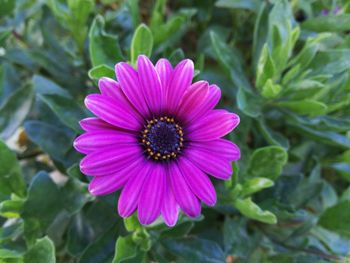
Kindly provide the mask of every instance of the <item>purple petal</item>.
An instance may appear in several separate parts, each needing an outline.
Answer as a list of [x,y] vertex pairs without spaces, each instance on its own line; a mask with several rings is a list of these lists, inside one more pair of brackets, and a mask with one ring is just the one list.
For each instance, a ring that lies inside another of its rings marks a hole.
[[189,186],[192,192],[202,201],[209,206],[215,205],[216,201],[216,193],[213,185],[207,175],[205,174],[190,161],[184,157],[179,159],[179,167],[181,172]]
[[233,172],[231,162],[218,156],[214,153],[206,150],[199,149],[192,147],[187,147],[185,156],[192,162],[200,169],[204,172],[213,176],[217,178],[225,180],[230,178]]
[[102,95],[95,94],[91,94],[86,97],[85,102],[86,107],[97,116],[107,122],[118,127],[131,130],[139,130],[141,125],[139,117],[137,113],[132,110],[128,109],[123,103],[115,100],[109,97]]
[[208,141],[220,138],[220,137],[224,136],[230,132],[239,124],[240,120],[238,115],[229,112],[225,110],[213,110],[207,114],[200,119],[189,126],[187,131],[188,135],[188,139],[192,141]]
[[180,62],[175,68],[172,75],[171,80],[168,87],[166,96],[167,100],[167,110],[171,113],[175,112],[186,90],[191,84],[193,78],[194,70],[194,66],[192,60],[187,59]]
[[124,144],[136,144],[138,143],[137,139],[134,134],[129,133],[115,130],[97,130],[99,131],[94,131],[83,134],[76,138],[73,145],[77,151],[87,154],[100,149],[113,145],[117,147]]
[[116,74],[122,89],[124,93],[133,106],[134,106],[144,118],[150,116],[148,107],[145,99],[141,91],[141,85],[139,81],[138,73],[128,64],[124,62],[119,62],[121,63],[116,64],[115,68]]
[[169,83],[172,75],[173,69],[170,63],[167,59],[160,59],[156,64],[156,66],[155,67],[158,73],[163,89],[163,91],[166,91],[168,88]]
[[92,176],[100,176],[109,175],[118,171],[122,169],[141,156],[142,156],[141,148],[137,145],[121,145],[117,147],[113,146],[104,148],[100,150],[95,151],[83,158],[80,163],[80,169],[84,174]]
[[137,170],[133,173],[123,189],[121,193],[120,197],[118,201],[118,211],[120,216],[125,218],[130,216],[134,212],[138,205],[139,195],[146,177],[148,176],[151,171],[153,167],[152,163],[146,160],[144,160],[142,168]]
[[160,79],[156,70],[151,61],[144,55],[140,55],[137,61],[137,65],[139,80],[142,86],[142,90],[146,101],[149,108],[151,112],[156,114],[160,112],[163,106],[163,89],[161,85]]
[[168,168],[169,170],[169,175],[171,187],[173,191],[176,200],[179,205],[186,215],[190,217],[198,217],[201,212],[201,206],[199,201],[195,195],[193,194],[183,176],[180,171],[177,163],[171,163]]
[[118,128],[98,118],[94,117],[90,117],[88,118],[82,119],[79,123],[83,130],[86,131],[98,131],[102,129],[112,129],[114,130]]
[[176,223],[178,218],[179,211],[179,207],[177,203],[176,202],[172,189],[171,190],[169,175],[167,175],[167,180],[165,188],[164,199],[163,205],[161,210],[162,216],[165,222],[165,224],[171,227],[175,226]]
[[154,164],[152,169],[145,179],[140,195],[138,206],[138,217],[141,224],[150,224],[157,219],[160,214],[162,205],[164,201],[164,194],[166,179],[166,174],[165,167],[161,164]]
[[120,89],[120,84],[116,81],[110,78],[106,77],[102,77],[99,81],[98,84],[101,94],[105,95],[118,100],[119,96],[118,97],[118,92],[121,88]]
[[222,158],[226,159],[230,161],[236,161],[240,159],[240,150],[238,146],[232,142],[228,140],[222,139],[219,139],[211,141],[195,142],[190,142],[189,145],[193,148],[211,153],[220,158]]
[[203,104],[206,98],[208,93],[209,87],[208,83],[205,81],[198,81],[190,86],[186,91],[180,104],[177,114],[179,116],[183,119],[184,122],[188,122],[192,120],[197,113],[199,108],[199,105]]
[[142,157],[141,157],[123,169],[115,173],[105,176],[93,177],[93,178],[89,185],[89,191],[92,195],[96,196],[105,195],[112,193],[118,190],[123,187],[131,176],[138,172],[142,169],[144,165],[144,161]]

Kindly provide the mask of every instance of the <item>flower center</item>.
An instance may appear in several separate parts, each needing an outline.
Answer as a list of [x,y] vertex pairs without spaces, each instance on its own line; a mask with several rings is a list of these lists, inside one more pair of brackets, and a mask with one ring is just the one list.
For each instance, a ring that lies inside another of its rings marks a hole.
[[183,147],[183,131],[180,125],[175,122],[174,118],[163,116],[165,117],[155,118],[147,122],[145,129],[141,133],[141,142],[145,149],[146,155],[156,160],[168,160],[172,158],[176,158],[181,151]]

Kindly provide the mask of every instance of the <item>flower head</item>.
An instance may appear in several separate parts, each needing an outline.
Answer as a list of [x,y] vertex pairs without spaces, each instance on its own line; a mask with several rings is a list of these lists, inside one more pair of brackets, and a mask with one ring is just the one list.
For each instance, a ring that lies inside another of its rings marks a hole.
[[102,78],[99,82],[100,94],[89,94],[85,100],[86,107],[97,117],[83,119],[80,123],[85,132],[74,141],[75,148],[87,156],[80,162],[80,168],[83,173],[93,178],[89,185],[89,191],[95,196],[109,194],[122,188],[118,204],[118,212],[123,217],[129,217],[137,209],[139,221],[143,224],[150,224],[161,214],[168,227],[176,224],[180,208],[188,217],[198,217],[202,211],[200,201],[211,207],[216,203],[216,192],[208,175],[221,179],[229,179],[232,173],[231,162],[240,159],[240,150],[234,143],[221,138],[233,130],[239,123],[239,118],[236,114],[220,109],[214,109],[221,96],[220,89],[215,85],[210,85],[205,81],[192,82],[194,71],[193,61],[187,59],[182,61],[173,68],[167,59],[161,59],[154,65],[146,56],[140,55],[137,61],[137,71],[127,63],[118,63],[115,68],[118,82],[109,78]]

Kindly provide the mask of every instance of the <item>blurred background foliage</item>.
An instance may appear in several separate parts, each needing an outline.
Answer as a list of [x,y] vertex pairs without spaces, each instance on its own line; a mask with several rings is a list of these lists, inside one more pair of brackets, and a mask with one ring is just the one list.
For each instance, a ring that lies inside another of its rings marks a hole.
[[[350,105],[350,2],[346,0],[210,0],[146,1],[94,0],[0,0],[0,262],[79,262],[83,263],[126,262],[289,262],[350,262]],[[232,180],[224,182],[215,181],[219,201],[214,208],[204,208],[201,217],[194,221],[182,216],[174,228],[169,229],[160,220],[148,227],[141,227],[133,216],[124,221],[116,213],[117,194],[99,198],[92,197],[87,191],[88,178],[81,174],[78,167],[81,156],[72,149],[72,141],[81,131],[77,121],[89,115],[82,102],[87,93],[97,92],[97,80],[103,76],[114,77],[114,64],[120,61],[130,61],[133,65],[138,54],[148,54],[154,62],[161,57],[169,58],[174,65],[186,56],[194,60],[198,79],[205,79],[220,86],[223,92],[222,106],[241,115],[241,124],[230,138],[242,148],[242,159],[235,164]]]

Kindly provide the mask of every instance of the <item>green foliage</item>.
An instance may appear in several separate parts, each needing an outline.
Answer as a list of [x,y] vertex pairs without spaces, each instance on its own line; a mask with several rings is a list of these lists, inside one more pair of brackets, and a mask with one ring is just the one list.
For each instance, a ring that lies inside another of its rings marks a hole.
[[[191,1],[49,0],[0,0],[0,262],[116,263],[141,262],[343,262],[349,261],[350,241],[350,100],[350,50],[349,31],[350,4],[346,1],[229,0]],[[191,219],[180,213],[177,225],[169,229],[160,219],[149,226],[142,226],[135,215],[123,221],[116,212],[117,193],[102,197],[92,197],[87,190],[90,178],[80,173],[78,164],[82,157],[72,147],[73,140],[82,132],[78,124],[80,119],[90,116],[83,104],[85,95],[97,92],[97,82],[103,76],[115,79],[114,64],[128,60],[134,67],[138,54],[146,54],[154,62],[163,57],[169,59],[173,66],[185,57],[195,60],[196,80],[205,79],[222,89],[221,107],[240,114],[241,123],[233,134],[227,137],[240,146],[242,159],[233,164],[234,173],[228,181],[213,180],[219,199],[214,207],[203,206],[201,218]]]

